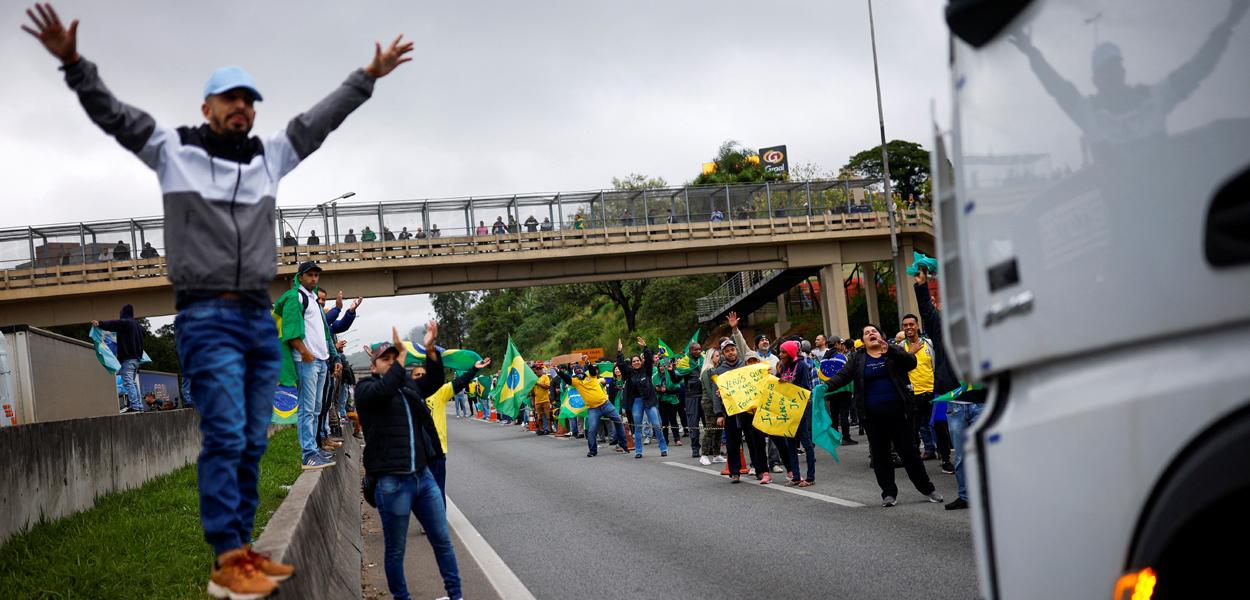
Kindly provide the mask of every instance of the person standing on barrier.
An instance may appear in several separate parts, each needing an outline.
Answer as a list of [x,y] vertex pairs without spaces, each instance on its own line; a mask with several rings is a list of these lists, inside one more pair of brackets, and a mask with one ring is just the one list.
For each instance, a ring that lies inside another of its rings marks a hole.
[[435,462],[444,457],[436,424],[426,401],[430,394],[443,386],[445,375],[436,343],[438,324],[432,320],[427,326],[424,341],[426,351],[425,370],[410,377],[405,371],[400,349],[404,347],[397,330],[393,328],[391,343],[384,342],[372,351],[371,376],[357,383],[356,401],[365,439],[362,461],[366,472],[366,494],[372,498],[381,518],[384,543],[384,569],[390,594],[397,599],[409,599],[404,568],[408,527],[412,516],[416,516],[431,545],[449,598],[462,599],[457,562],[449,531],[442,491],[432,471]]
[[642,423],[645,418],[659,444],[662,458],[668,456],[668,445],[662,433],[658,405],[658,396],[652,381],[652,372],[654,368],[654,355],[642,337],[637,337],[636,341],[642,350],[642,355],[635,355],[627,362],[623,353],[623,342],[618,339],[617,365],[625,382],[625,400],[630,403],[635,443],[635,459],[643,458],[643,435]]
[[143,329],[134,317],[134,310],[132,304],[126,304],[121,307],[118,320],[92,321],[93,326],[116,334],[117,351],[116,356],[120,365],[118,373],[121,377],[122,385],[127,397],[127,406],[123,413],[144,412],[144,407],[136,381],[136,377],[140,362],[144,354],[143,343],[144,336]]
[[200,513],[206,539],[216,554],[207,592],[214,597],[262,597],[276,590],[276,581],[289,577],[294,570],[251,550],[250,541],[258,497],[259,461],[265,450],[280,359],[268,288],[276,273],[277,255],[274,242],[276,193],[280,179],[305,160],[346,117],[370,97],[375,81],[410,59],[411,45],[398,38],[384,49],[379,43],[368,66],[356,71],[326,98],[267,139],[249,135],[261,95],[250,75],[238,66],[221,68],[210,77],[203,91],[201,111],[208,122],[196,127],[161,127],[149,114],[117,100],[102,81],[95,65],[77,52],[77,19],[65,26],[49,3],[26,10],[34,26],[22,26],[59,60],[67,82],[92,121],[157,173],[164,198],[168,275],[175,293],[177,353],[185,374],[190,378],[204,440],[198,463]]

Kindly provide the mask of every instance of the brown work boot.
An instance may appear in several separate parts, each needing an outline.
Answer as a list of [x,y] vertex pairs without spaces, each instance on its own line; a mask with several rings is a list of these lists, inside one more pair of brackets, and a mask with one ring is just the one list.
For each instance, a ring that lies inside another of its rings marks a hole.
[[266,576],[276,582],[284,581],[292,576],[296,570],[292,565],[280,563],[273,560],[266,554],[255,552],[250,545],[244,546],[254,567]]
[[207,591],[212,598],[234,600],[257,600],[268,596],[277,589],[278,584],[263,574],[252,564],[246,548],[239,548],[218,556],[209,581]]

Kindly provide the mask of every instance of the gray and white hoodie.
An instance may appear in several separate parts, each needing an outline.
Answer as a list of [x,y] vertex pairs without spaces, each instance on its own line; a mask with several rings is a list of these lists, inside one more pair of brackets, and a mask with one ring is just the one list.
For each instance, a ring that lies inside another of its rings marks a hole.
[[163,197],[166,252],[169,277],[177,293],[179,308],[192,299],[233,291],[268,302],[268,287],[276,273],[275,209],[278,182],[321,145],[327,136],[371,96],[375,79],[361,70],[354,71],[339,87],[306,112],[292,119],[284,129],[263,139],[257,137],[231,138],[214,134],[208,126],[167,128],[158,124],[148,113],[117,100],[103,83],[93,62],[84,59],[63,68],[68,86],[76,92],[85,111],[97,125],[156,172]]

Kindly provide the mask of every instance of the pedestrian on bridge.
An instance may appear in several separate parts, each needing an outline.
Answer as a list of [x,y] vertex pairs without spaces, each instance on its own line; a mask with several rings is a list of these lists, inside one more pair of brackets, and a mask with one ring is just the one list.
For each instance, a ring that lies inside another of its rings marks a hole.
[[[309,156],[348,115],[370,97],[375,81],[409,60],[413,45],[397,38],[385,48],[377,43],[373,58],[316,106],[289,122],[284,129],[264,139],[250,135],[260,94],[250,74],[238,67],[225,67],[212,74],[203,90],[201,112],[208,122],[192,128],[160,126],[150,114],[116,99],[103,82],[95,65],[77,52],[77,19],[65,27],[50,4],[42,4],[26,10],[34,26],[22,26],[61,62],[66,80],[92,121],[156,172],[165,198],[168,275],[176,295],[177,352],[185,373],[191,380],[203,438],[198,477],[202,525],[216,556],[207,592],[214,597],[265,597],[295,570],[251,550],[249,543],[258,499],[259,461],[265,450],[279,365],[278,335],[269,308],[268,288],[276,273],[275,210],[278,182]],[[236,186],[223,186],[217,179],[223,166],[235,173]]]
[[364,230],[362,231],[361,240],[363,242],[373,242],[377,240],[377,235],[369,226],[365,226]]

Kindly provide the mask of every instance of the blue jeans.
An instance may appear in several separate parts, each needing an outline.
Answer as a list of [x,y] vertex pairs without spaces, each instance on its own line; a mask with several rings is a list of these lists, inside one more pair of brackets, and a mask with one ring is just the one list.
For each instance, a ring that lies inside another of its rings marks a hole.
[[463,393],[454,395],[455,407],[455,413],[457,417],[462,417],[467,416],[467,398]]
[[979,417],[985,405],[971,403],[949,402],[947,408],[947,419],[954,452],[954,463],[958,497],[967,501],[967,494],[966,479],[963,466],[964,446],[964,439],[967,429],[971,427]]
[[597,434],[604,418],[611,420],[615,428],[615,439],[618,446],[624,450],[626,438],[620,415],[612,403],[606,402],[598,408],[589,408],[587,414],[587,436],[588,450],[593,454],[597,454]]
[[190,380],[200,418],[199,426],[202,433],[202,448],[198,461],[198,481],[201,519],[207,541],[219,555],[250,542],[258,500],[259,462],[267,446],[267,432],[272,416],[274,395],[280,370],[280,358],[276,327],[268,307],[253,306],[241,301],[206,300],[193,303],[180,311],[175,320],[177,351],[184,373]]
[[326,361],[314,360],[310,362],[295,361],[298,379],[297,430],[302,453],[302,460],[306,461],[319,451],[317,443],[317,430],[323,390],[327,376]]
[[579,433],[579,423],[577,417],[571,417],[566,420],[570,432],[575,438]]
[[138,387],[136,383],[136,377],[139,366],[139,359],[127,359],[120,362],[120,367],[118,373],[121,377],[122,385],[127,396],[128,408],[134,411],[143,411],[144,407],[141,395]]
[[184,408],[193,408],[195,404],[190,390],[191,386],[189,377],[184,373],[181,380],[180,390],[181,388],[182,403]]
[[429,468],[436,483],[439,487],[444,507],[446,507],[446,456],[437,459],[430,464]]
[[788,467],[791,471],[792,480],[800,480],[800,464],[798,454],[798,449],[801,445],[805,452],[806,466],[806,481],[814,481],[815,461],[815,449],[812,439],[812,406],[809,402],[802,417],[799,427],[794,438],[786,439],[788,458]]
[[409,600],[410,596],[407,589],[403,563],[406,548],[407,532],[411,515],[415,515],[423,528],[434,552],[448,597],[454,600],[461,599],[461,584],[454,550],[451,540],[440,488],[428,468],[422,468],[417,474],[385,474],[378,477],[375,500],[381,518],[384,541],[384,565],[389,591],[395,600]]
[[659,444],[661,452],[667,452],[668,446],[661,431],[661,422],[657,405],[643,410],[644,402],[643,398],[634,398],[631,409],[634,436],[635,440],[635,453],[639,455],[643,454],[643,429],[641,425],[644,415]]

